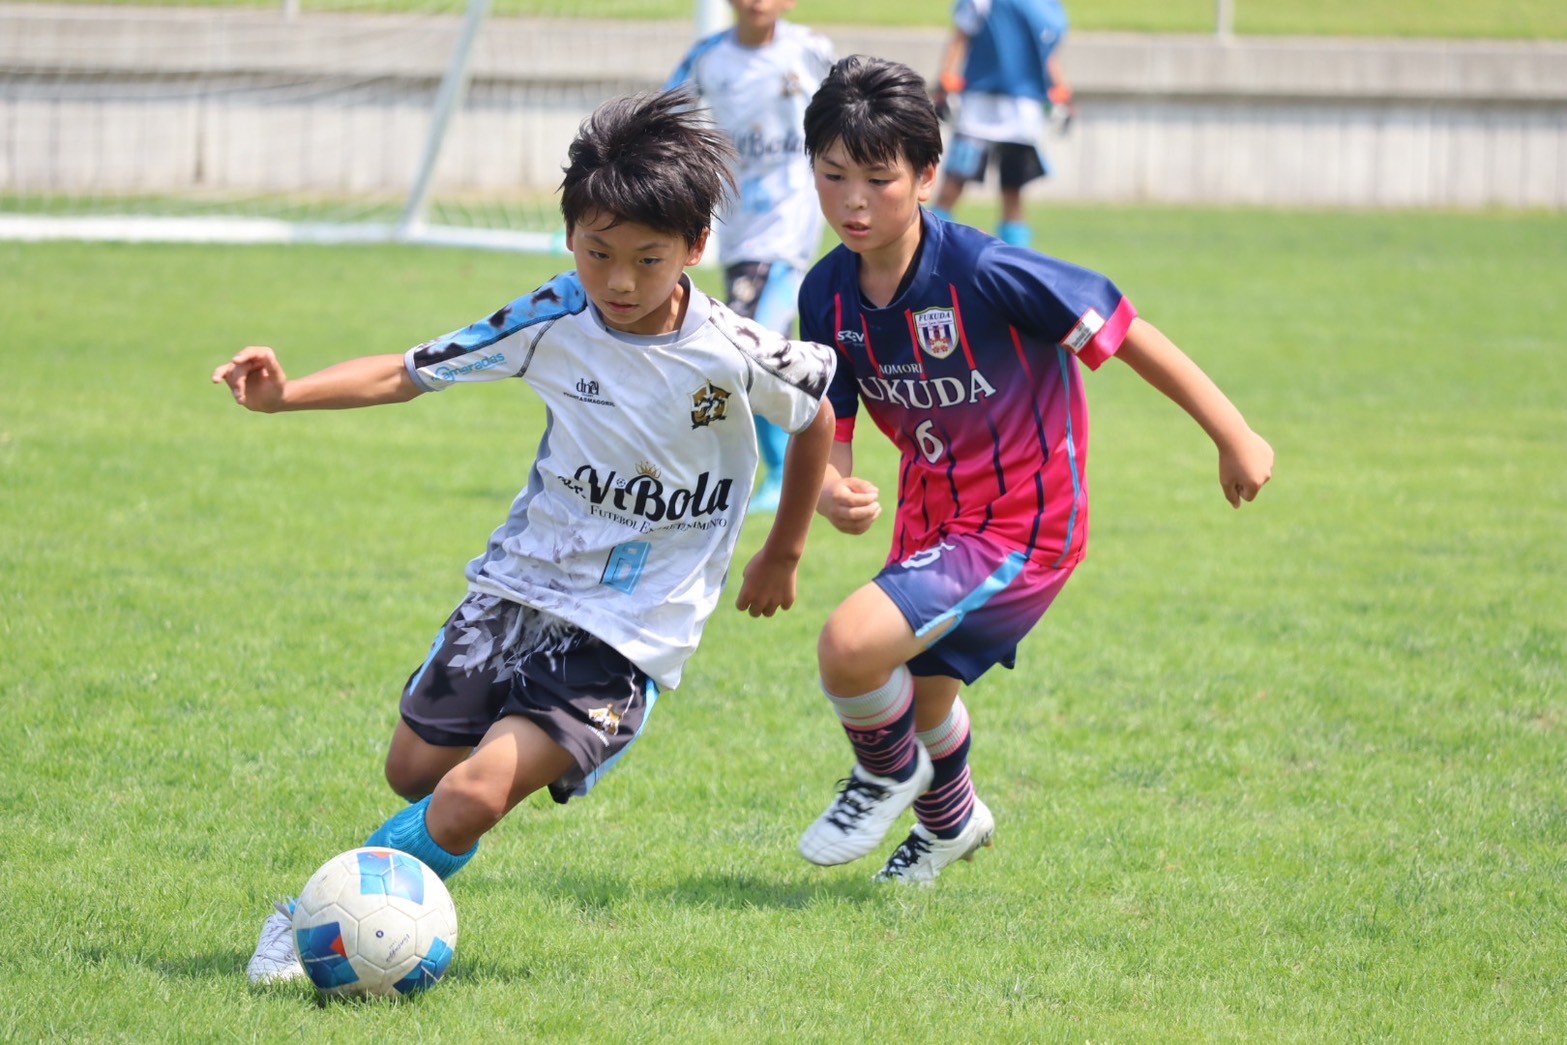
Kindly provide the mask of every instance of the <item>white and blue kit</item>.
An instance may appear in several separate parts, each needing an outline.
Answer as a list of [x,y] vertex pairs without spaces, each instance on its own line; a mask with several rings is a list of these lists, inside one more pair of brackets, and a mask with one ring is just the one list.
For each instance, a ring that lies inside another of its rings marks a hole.
[[[576,768],[549,786],[558,803],[586,793],[636,739],[661,689],[675,687],[720,596],[743,524],[758,458],[752,414],[765,415],[791,433],[813,421],[836,366],[831,349],[785,338],[741,317],[682,279],[688,303],[680,330],[641,337],[607,328],[575,273],[568,272],[474,324],[407,351],[406,371],[421,390],[436,391],[459,383],[521,378],[546,405],[547,421],[526,486],[466,572],[470,592],[440,630],[425,662],[409,677],[400,704],[401,718],[426,744],[472,748],[501,717],[523,715],[573,756]],[[410,845],[422,844],[422,820],[413,817],[387,837]]]
[[[788,334],[794,322],[799,283],[819,252],[824,224],[802,135],[805,109],[834,62],[831,41],[804,27],[783,21],[775,23],[773,40],[759,47],[744,46],[733,29],[712,34],[693,46],[666,85],[666,90],[688,85],[698,92],[717,126],[737,148],[737,197],[720,217],[716,232],[728,303],[734,310],[781,334]],[[759,416],[755,425],[767,477],[756,507],[776,505],[788,434]]]
[[613,331],[603,323],[574,272],[560,276],[481,321],[407,351],[406,369],[420,389],[433,392],[457,383],[520,378],[540,397],[549,414],[527,485],[466,573],[471,589],[539,609],[580,628],[617,650],[664,688],[674,688],[718,600],[741,529],[757,462],[752,413],[767,417],[791,433],[812,422],[836,365],[830,348],[785,338],[737,315],[683,279],[690,300],[679,331],[649,338]]
[[692,48],[666,84],[666,89],[689,85],[697,90],[718,128],[731,140],[740,156],[735,170],[739,193],[717,227],[719,255],[724,267],[742,262],[783,263],[804,272],[817,257],[824,226],[803,141],[804,110],[833,65],[833,47],[826,38],[800,25],[779,21],[772,42],[754,49],[741,44],[732,28],[706,37]]

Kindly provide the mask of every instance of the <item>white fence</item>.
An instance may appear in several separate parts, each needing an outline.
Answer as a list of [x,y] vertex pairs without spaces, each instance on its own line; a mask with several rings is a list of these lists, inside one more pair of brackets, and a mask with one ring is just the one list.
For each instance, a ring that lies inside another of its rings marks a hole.
[[[1061,57],[1076,86],[1081,115],[1068,136],[1047,143],[1056,174],[1036,192],[1046,199],[1345,206],[1567,208],[1567,44],[1358,41],[1082,34],[1070,37]],[[0,5],[0,196],[118,178],[126,192],[178,192],[190,187],[374,193],[406,178],[424,138],[430,92],[440,77],[459,19],[435,32],[419,27],[428,67],[401,59],[378,69],[382,55],[406,55],[396,18],[363,19],[311,13],[285,19],[276,12]],[[691,24],[491,18],[479,39],[467,112],[453,125],[436,181],[447,193],[478,194],[552,190],[576,123],[604,96],[660,84],[691,41]],[[320,110],[302,103],[279,104],[276,84],[307,69],[383,73],[388,88],[361,105]],[[829,30],[840,52],[878,53],[934,74],[944,34],[941,30]],[[306,149],[258,153],[261,126],[293,126]],[[212,89],[169,101],[161,85],[196,78]]]

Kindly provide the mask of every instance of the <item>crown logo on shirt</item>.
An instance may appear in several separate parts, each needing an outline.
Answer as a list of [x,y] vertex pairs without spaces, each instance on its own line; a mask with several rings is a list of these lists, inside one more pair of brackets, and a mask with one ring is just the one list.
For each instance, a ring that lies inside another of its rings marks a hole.
[[636,471],[638,475],[646,476],[655,479],[660,478],[660,470],[653,464],[645,461],[641,461],[636,466]]

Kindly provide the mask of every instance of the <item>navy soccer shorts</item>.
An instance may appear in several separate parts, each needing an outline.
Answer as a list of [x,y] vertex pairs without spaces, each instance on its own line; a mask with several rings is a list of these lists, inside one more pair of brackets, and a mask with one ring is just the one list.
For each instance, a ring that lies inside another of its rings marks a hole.
[[488,594],[471,592],[449,617],[423,665],[410,676],[400,704],[402,718],[418,737],[435,746],[474,747],[494,723],[509,715],[524,715],[573,756],[577,768],[549,786],[553,799],[560,803],[586,794],[619,760],[640,733],[658,695],[657,684],[619,652],[588,633],[552,615]]
[[768,329],[788,336],[791,331],[797,305],[797,296],[805,273],[785,263],[747,261],[728,266],[724,274],[728,306],[739,315],[753,320]]
[[945,676],[971,683],[995,664],[1014,668],[1017,646],[1044,615],[1071,575],[1073,567],[1053,568],[1032,563],[1023,552],[1005,548],[973,535],[947,536],[941,543],[884,567],[874,581],[898,607],[917,636],[939,635],[927,649],[907,663],[914,676]]

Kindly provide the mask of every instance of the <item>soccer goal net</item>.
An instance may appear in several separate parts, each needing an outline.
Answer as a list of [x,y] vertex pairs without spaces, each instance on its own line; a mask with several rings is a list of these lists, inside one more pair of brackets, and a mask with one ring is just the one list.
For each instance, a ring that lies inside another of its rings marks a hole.
[[0,238],[223,242],[410,242],[543,251],[558,243],[560,221],[554,193],[569,142],[582,119],[607,97],[660,86],[697,33],[715,27],[714,0],[173,0],[145,4],[0,3]]

